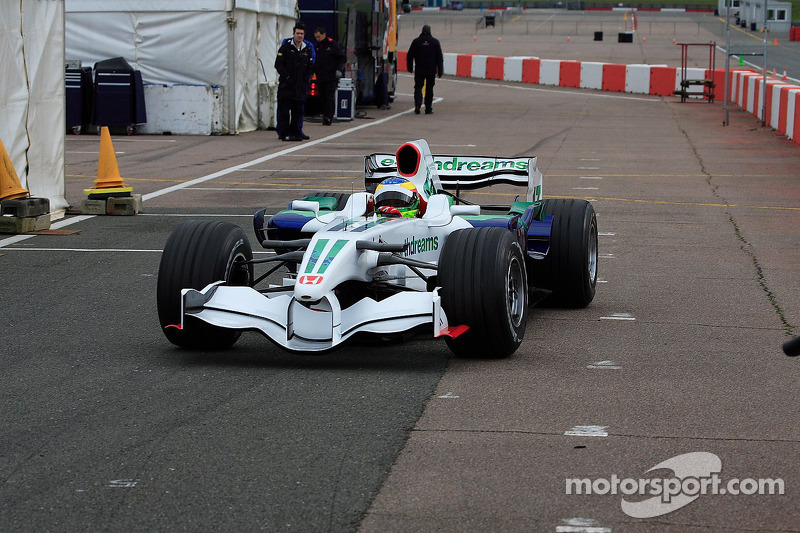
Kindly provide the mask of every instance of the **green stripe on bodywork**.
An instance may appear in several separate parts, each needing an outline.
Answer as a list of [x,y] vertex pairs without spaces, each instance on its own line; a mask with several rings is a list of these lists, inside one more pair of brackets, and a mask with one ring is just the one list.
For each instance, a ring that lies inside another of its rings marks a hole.
[[347,243],[347,240],[337,240],[324,260],[318,269],[317,274],[323,274],[327,268],[341,250]]
[[324,249],[327,245],[329,241],[328,239],[321,239],[317,241],[317,242],[313,250],[304,273],[308,274],[312,272],[315,265],[320,256],[321,256]]

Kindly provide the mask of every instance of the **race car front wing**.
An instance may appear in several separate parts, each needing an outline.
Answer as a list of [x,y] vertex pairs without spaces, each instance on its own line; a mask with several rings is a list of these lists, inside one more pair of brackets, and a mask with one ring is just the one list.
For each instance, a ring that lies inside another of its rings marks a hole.
[[449,327],[437,289],[431,292],[409,291],[397,293],[379,301],[366,297],[343,310],[335,294],[329,293],[313,305],[294,299],[292,286],[282,287],[263,293],[249,287],[226,286],[219,282],[210,285],[201,290],[182,289],[182,318],[181,328],[185,326],[185,316],[194,317],[212,325],[229,329],[258,331],[283,348],[298,352],[321,352],[334,348],[357,333],[389,334],[403,332],[425,324],[432,324],[435,338],[444,335],[455,336],[464,330]]

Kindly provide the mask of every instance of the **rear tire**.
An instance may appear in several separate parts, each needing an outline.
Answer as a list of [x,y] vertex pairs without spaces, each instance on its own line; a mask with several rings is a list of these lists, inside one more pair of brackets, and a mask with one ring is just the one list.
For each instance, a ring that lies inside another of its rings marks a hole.
[[598,235],[596,215],[593,206],[588,201],[577,199],[546,199],[544,203],[544,216],[553,215],[550,247],[546,257],[540,260],[529,260],[529,268],[532,286],[553,291],[547,300],[548,304],[561,307],[580,308],[588,306],[595,296],[597,279]]
[[528,293],[527,276],[523,251],[513,234],[504,228],[493,227],[458,230],[449,235],[441,251],[438,274],[438,283],[441,287],[441,302],[450,326],[467,325],[470,329],[454,339],[446,338],[447,346],[459,357],[486,358],[501,358],[509,356],[517,350],[523,339],[527,323]]
[[248,286],[253,282],[253,264],[241,265],[241,261],[253,259],[252,249],[242,229],[238,226],[225,222],[190,221],[179,224],[166,243],[160,262],[157,285],[157,305],[160,324],[168,340],[177,346],[195,349],[218,350],[230,348],[240,336],[240,331],[213,326],[193,317],[185,317],[183,330],[165,326],[181,324],[181,289],[188,288],[199,290],[214,282],[224,280],[227,285]]

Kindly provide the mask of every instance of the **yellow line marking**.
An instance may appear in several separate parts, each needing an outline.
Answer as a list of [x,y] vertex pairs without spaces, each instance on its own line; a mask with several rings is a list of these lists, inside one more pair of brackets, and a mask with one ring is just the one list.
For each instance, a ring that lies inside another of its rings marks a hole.
[[[747,36],[757,40],[758,41],[763,43],[764,39],[754,35],[749,32],[738,27],[734,24],[731,24],[730,27],[735,30]],[[720,21],[724,24],[726,22],[725,18],[721,17],[718,17]]]

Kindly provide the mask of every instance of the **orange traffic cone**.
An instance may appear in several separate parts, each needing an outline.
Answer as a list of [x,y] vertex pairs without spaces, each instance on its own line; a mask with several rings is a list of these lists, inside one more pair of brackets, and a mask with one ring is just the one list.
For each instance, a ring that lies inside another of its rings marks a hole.
[[787,71],[785,67],[784,69],[782,78],[784,81],[787,80]]
[[0,200],[16,199],[29,196],[29,191],[23,188],[21,184],[8,154],[1,140],[0,143]]
[[100,154],[98,168],[98,175],[94,182],[94,188],[90,189],[84,189],[84,193],[91,198],[101,195],[105,197],[114,196],[120,197],[129,196],[133,189],[125,185],[120,174],[112,141],[108,127],[101,127]]

